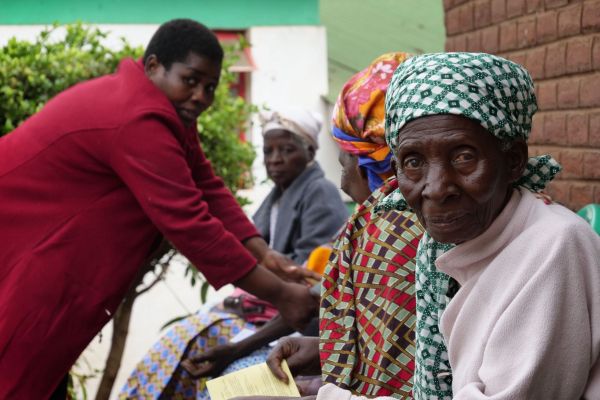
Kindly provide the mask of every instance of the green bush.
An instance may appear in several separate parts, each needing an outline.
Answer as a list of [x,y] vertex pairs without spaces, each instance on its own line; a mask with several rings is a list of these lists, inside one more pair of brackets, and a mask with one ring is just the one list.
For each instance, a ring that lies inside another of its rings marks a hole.
[[[60,27],[57,25],[45,30],[32,42],[10,39],[6,46],[0,48],[0,136],[9,133],[28,117],[40,110],[47,101],[58,93],[79,82],[114,72],[120,60],[126,57],[140,58],[143,53],[142,47],[133,47],[123,38],[121,50],[114,50],[103,45],[102,41],[109,34],[98,29],[78,23],[64,26],[66,33],[64,40],[56,41],[52,34]],[[230,84],[234,82],[236,76],[227,69],[235,61],[231,56],[245,44],[241,41],[236,48],[226,49],[226,59],[223,66],[221,82],[217,90],[213,106],[204,113],[199,120],[199,132],[204,151],[212,163],[216,173],[222,177],[229,188],[235,193],[238,188],[245,186],[250,178],[250,167],[256,155],[252,146],[239,140],[239,133],[244,127],[255,108],[240,98],[230,94]]]

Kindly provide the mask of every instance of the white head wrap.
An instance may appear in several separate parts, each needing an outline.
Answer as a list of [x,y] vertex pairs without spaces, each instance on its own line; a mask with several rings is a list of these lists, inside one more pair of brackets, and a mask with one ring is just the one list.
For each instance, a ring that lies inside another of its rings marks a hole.
[[316,150],[318,147],[318,135],[322,126],[322,118],[319,114],[303,109],[293,108],[276,110],[260,114],[260,118],[262,125],[262,132],[263,136],[267,133],[272,130],[280,129],[288,131],[298,136]]

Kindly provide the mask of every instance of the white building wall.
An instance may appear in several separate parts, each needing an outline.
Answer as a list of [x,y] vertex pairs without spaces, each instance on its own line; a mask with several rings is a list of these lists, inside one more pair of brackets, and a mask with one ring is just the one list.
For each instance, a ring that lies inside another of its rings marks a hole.
[[[258,27],[250,29],[249,34],[256,70],[250,74],[249,93],[250,101],[260,106],[265,105],[274,108],[285,106],[303,107],[323,114],[324,126],[320,139],[320,146],[317,157],[328,177],[339,186],[339,167],[337,163],[337,148],[327,131],[329,115],[322,97],[328,92],[326,42],[325,29],[321,27],[302,26],[298,27]],[[160,327],[173,317],[193,312],[201,307],[198,288],[191,288],[188,279],[184,277],[184,263],[178,263],[172,267],[164,280],[135,302],[124,356],[111,398],[115,398],[132,369],[156,340],[161,337]],[[101,335],[92,341],[79,360],[77,369],[81,374],[103,369],[111,339],[112,327],[110,322],[102,331]],[[116,47],[120,45],[119,37],[125,37],[130,44],[145,46],[158,25],[98,25],[102,30],[111,32],[106,43]],[[253,212],[270,189],[262,163],[262,138],[258,123],[254,123],[250,137],[258,155],[254,168],[257,186],[244,194],[255,202],[246,211]],[[0,26],[0,46],[4,46],[10,37],[32,41],[44,26]],[[89,398],[95,396],[100,375],[88,380],[86,386]],[[214,302],[231,291],[230,285],[217,293],[211,292],[208,302]]]
[[[254,27],[249,30],[248,38],[252,46],[252,53],[257,69],[251,73],[249,87],[250,99],[254,104],[275,109],[279,107],[299,107],[308,109],[321,115],[323,120],[323,126],[319,140],[320,147],[316,155],[317,160],[321,165],[327,177],[339,187],[340,171],[337,146],[331,138],[328,130],[330,115],[322,98],[328,93],[326,32],[324,27],[310,26],[296,26],[294,27]],[[251,197],[255,200],[252,209],[258,206],[260,199],[264,198],[271,186],[263,183],[266,179],[266,173],[263,166],[261,129],[255,118],[253,125],[251,139],[257,150],[257,158],[254,165],[254,169],[257,185]]]

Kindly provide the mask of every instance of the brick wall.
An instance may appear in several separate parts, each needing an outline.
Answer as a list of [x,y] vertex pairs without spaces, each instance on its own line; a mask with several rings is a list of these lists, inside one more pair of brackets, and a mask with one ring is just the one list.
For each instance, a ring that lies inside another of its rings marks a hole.
[[600,0],[444,0],[447,51],[481,51],[501,55],[526,67],[535,81],[539,110],[534,119],[530,143],[530,154],[551,153],[564,167],[556,182],[552,183],[548,191],[555,199],[576,210],[589,203],[600,203]]

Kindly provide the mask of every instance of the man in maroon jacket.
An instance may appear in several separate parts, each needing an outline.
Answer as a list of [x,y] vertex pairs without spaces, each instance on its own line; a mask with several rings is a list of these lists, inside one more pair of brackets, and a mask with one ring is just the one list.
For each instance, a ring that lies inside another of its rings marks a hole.
[[284,268],[285,258],[270,250],[219,178],[215,176],[199,145],[196,127],[197,117],[212,103],[219,80],[223,52],[214,34],[202,25],[190,20],[173,20],[161,26],[150,41],[142,62],[124,59],[116,73],[77,85],[61,93],[13,132],[0,139],[0,319],[0,399],[47,399],[88,343],[111,317],[139,268],[161,236],[165,237],[197,267],[215,288],[231,283],[273,303],[289,323],[298,328],[307,320],[316,303],[305,286],[282,281],[268,269]]

